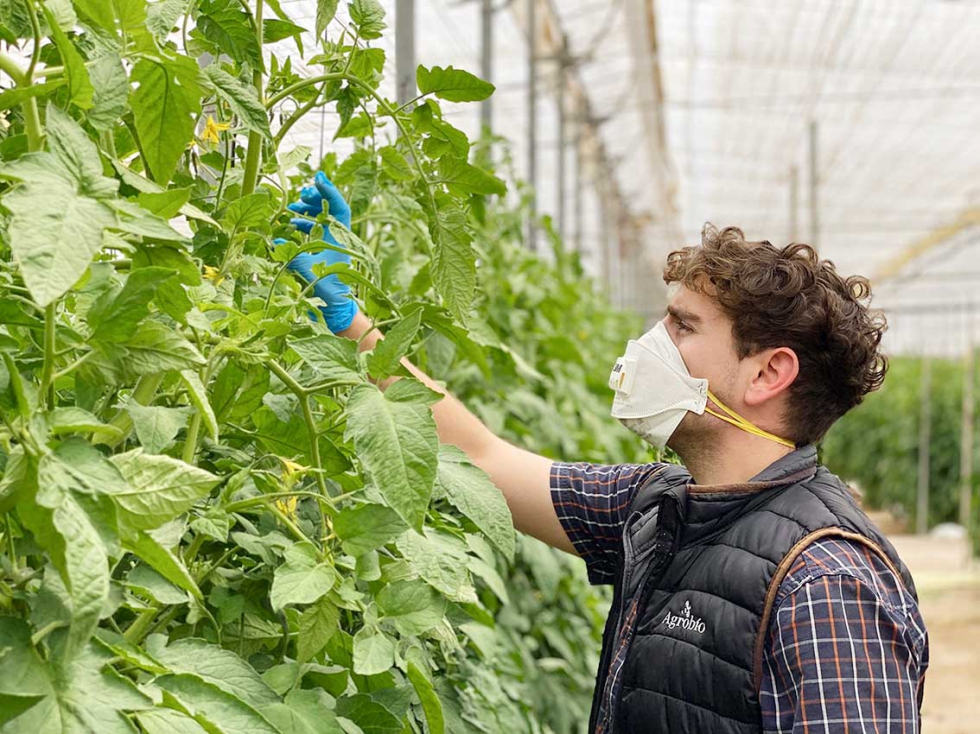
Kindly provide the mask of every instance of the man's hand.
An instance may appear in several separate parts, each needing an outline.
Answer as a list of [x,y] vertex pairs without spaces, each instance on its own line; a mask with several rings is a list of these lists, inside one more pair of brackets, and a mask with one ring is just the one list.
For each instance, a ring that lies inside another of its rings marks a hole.
[[[321,308],[328,328],[335,333],[347,330],[358,311],[358,305],[350,296],[350,287],[341,281],[337,274],[331,274],[318,280],[313,271],[313,266],[321,263],[328,266],[338,263],[351,263],[350,253],[331,249],[325,249],[317,253],[300,253],[289,264],[289,268],[309,282],[314,282],[313,293],[325,303]],[[299,231],[309,234],[316,223],[315,218],[322,212],[325,201],[327,210],[340,224],[349,229],[351,221],[351,210],[341,193],[321,171],[315,175],[314,186],[305,186],[301,192],[301,200],[288,205],[289,211],[306,216],[293,218],[291,222]],[[341,246],[325,226],[323,233],[323,241],[339,247]],[[286,240],[277,239],[275,243],[280,244]]]

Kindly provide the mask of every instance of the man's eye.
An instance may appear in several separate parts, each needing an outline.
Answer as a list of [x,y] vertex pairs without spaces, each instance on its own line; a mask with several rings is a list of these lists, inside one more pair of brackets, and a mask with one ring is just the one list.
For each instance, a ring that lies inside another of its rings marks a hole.
[[676,321],[676,325],[679,330],[689,332],[693,330],[685,323],[681,321]]

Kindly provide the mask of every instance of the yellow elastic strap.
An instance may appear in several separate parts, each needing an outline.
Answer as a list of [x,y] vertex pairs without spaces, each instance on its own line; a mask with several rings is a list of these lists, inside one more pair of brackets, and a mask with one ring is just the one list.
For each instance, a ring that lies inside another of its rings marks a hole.
[[756,426],[726,406],[709,390],[707,394],[710,399],[724,411],[728,415],[723,415],[716,412],[709,408],[704,409],[706,412],[743,430],[754,435],[773,441],[790,448],[796,448],[793,442],[770,433]]

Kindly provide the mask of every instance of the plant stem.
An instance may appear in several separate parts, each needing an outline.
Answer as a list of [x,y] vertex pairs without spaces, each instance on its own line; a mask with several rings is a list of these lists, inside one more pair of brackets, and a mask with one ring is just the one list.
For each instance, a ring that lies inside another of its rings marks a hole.
[[150,628],[160,610],[160,606],[154,606],[141,612],[126,630],[123,636],[126,641],[138,645],[149,631]]
[[273,501],[293,497],[305,497],[317,499],[320,502],[332,508],[335,506],[334,501],[330,498],[324,497],[319,493],[303,491],[284,491],[265,494],[256,497],[252,497],[231,503],[223,508],[226,512],[237,512]]
[[299,399],[310,440],[310,452],[314,467],[317,471],[315,478],[317,482],[318,488],[323,496],[329,498],[330,494],[324,478],[318,443],[318,434],[315,422],[309,404],[309,398],[304,389],[291,375],[275,361],[269,361],[269,368]]
[[193,464],[196,453],[199,433],[202,421],[201,414],[198,410],[191,419],[183,449],[182,459],[186,463]]
[[41,381],[41,398],[46,401],[47,407],[52,410],[55,406],[55,396],[54,383],[52,378],[54,371],[54,356],[56,349],[56,303],[52,302],[45,309],[44,334],[44,354]]
[[[261,158],[261,150],[262,140],[259,132],[251,130],[248,137],[248,147],[242,185],[242,196],[253,193],[257,181]],[[262,22],[263,6],[263,0],[256,0],[256,9],[254,17],[255,33],[260,53],[263,45],[263,26]],[[253,83],[259,100],[263,100],[263,76],[261,68],[253,71]]]
[[[97,432],[93,434],[93,443],[104,443],[113,448],[125,441],[133,428],[133,423],[129,414],[125,409],[121,409],[109,423],[120,431],[119,435],[112,433],[101,433]],[[149,405],[163,381],[163,374],[147,375],[140,378],[133,389],[131,400],[141,405]]]
[[273,504],[268,506],[268,508],[294,535],[299,541],[308,541],[311,539],[303,533],[297,525],[281,510]]
[[32,645],[37,645],[42,640],[51,632],[60,627],[64,626],[64,622],[57,620],[52,622],[51,622],[45,626],[33,635],[32,634],[31,641]]

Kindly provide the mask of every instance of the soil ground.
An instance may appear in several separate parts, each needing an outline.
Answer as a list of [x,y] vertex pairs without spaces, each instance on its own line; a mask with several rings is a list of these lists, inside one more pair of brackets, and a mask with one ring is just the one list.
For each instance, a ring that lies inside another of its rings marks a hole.
[[886,531],[913,575],[919,592],[921,610],[926,623],[930,641],[930,664],[926,679],[922,729],[925,734],[974,734],[980,730],[980,563],[968,560],[966,541],[899,534],[900,528],[884,517],[875,517],[882,529]]

